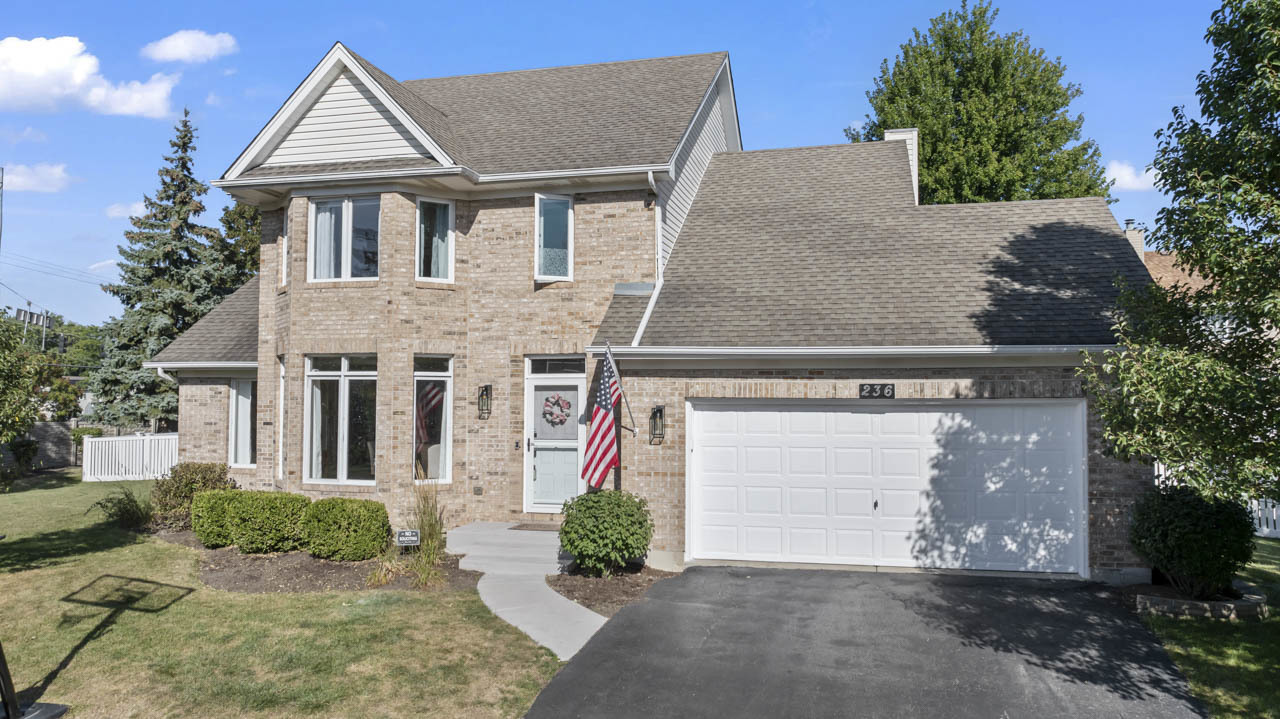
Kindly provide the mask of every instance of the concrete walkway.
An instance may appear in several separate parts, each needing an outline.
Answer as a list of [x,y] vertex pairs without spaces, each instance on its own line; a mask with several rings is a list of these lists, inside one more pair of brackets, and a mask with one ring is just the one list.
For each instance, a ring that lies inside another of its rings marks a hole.
[[515,531],[512,523],[485,522],[466,525],[450,531],[447,538],[448,552],[463,555],[459,563],[461,569],[484,572],[478,583],[479,596],[494,613],[555,653],[562,660],[569,660],[605,623],[605,618],[564,597],[550,588],[545,581],[545,575],[559,573],[561,566],[558,533],[550,531]]

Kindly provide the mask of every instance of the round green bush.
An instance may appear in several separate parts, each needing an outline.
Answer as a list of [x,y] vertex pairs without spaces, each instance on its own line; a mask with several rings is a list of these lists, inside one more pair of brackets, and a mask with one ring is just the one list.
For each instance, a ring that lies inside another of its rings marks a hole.
[[191,523],[192,529],[198,540],[207,548],[218,548],[233,544],[234,540],[228,520],[227,511],[239,491],[230,489],[198,491],[191,501]]
[[157,480],[153,487],[151,496],[156,512],[155,523],[174,529],[184,529],[189,527],[191,522],[191,506],[194,495],[198,492],[219,489],[233,489],[236,485],[228,476],[227,465],[219,463],[182,462],[173,466],[169,473]]
[[227,509],[227,519],[233,542],[242,552],[249,554],[292,551],[303,546],[301,531],[301,520],[311,502],[307,497],[283,492],[269,491],[236,491]]
[[1207,499],[1189,487],[1169,486],[1150,493],[1136,505],[1130,532],[1131,544],[1139,555],[1167,576],[1175,588],[1185,595],[1200,599],[1208,599],[1228,589],[1234,576],[1250,561],[1254,548],[1254,525],[1248,510],[1242,503],[1224,499]]
[[572,555],[580,568],[591,574],[606,576],[625,566],[627,562],[642,557],[647,553],[653,532],[653,523],[644,499],[625,491],[607,490],[586,493],[566,502],[563,509],[565,517],[559,532],[560,542],[565,551]]
[[346,498],[325,498],[312,503],[307,509],[302,520],[302,535],[310,553],[316,557],[345,561],[358,561],[375,557],[386,548],[390,529],[390,522],[385,505],[378,501]]

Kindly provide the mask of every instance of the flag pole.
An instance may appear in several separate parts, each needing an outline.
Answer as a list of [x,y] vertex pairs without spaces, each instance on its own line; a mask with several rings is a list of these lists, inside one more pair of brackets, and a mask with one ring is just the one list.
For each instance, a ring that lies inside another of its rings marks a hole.
[[614,360],[612,355],[610,342],[606,339],[606,357],[613,367],[623,401],[627,409],[629,417],[632,423],[632,427],[626,429],[632,432],[633,436],[637,435],[638,431],[635,426],[636,424],[625,391],[622,387],[620,373]]

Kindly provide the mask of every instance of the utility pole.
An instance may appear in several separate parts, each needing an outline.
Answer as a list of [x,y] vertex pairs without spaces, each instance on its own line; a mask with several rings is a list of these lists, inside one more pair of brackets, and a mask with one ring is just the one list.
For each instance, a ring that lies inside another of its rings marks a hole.
[[29,323],[30,325],[31,309],[32,304],[30,300],[27,300],[27,312],[24,318],[23,330],[23,334],[24,344],[26,336]]

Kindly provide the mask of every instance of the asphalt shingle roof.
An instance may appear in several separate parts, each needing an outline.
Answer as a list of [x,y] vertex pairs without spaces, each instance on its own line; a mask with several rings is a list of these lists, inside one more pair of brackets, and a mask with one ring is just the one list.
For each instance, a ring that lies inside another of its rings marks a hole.
[[258,358],[258,328],[259,278],[254,276],[152,358],[153,362],[169,363],[188,362],[256,362]]
[[591,344],[597,346],[603,346],[608,343],[615,347],[630,345],[650,299],[650,295],[621,295],[615,294],[612,299],[600,326]]
[[[444,115],[466,165],[480,174],[626,166],[665,163],[669,159],[690,123],[728,53],[717,53],[406,81],[401,85]],[[437,140],[435,132],[424,124],[424,129]]]
[[358,160],[338,162],[259,166],[241,173],[240,178],[266,178],[367,171],[376,170],[425,169],[441,167],[440,163],[429,157],[409,158],[390,158],[370,160]]
[[882,142],[714,155],[665,271],[664,284],[640,344],[650,346],[901,346],[1059,344],[1110,344],[1113,340],[1108,313],[1118,295],[1113,281],[1118,274],[1136,282],[1151,281],[1144,266],[1122,233],[1102,198],[930,206],[914,206],[905,142]]

